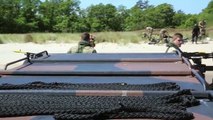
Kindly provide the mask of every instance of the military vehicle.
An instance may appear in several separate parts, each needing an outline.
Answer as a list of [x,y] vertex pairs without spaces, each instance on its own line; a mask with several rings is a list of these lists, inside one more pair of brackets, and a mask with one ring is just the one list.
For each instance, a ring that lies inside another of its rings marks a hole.
[[[201,63],[201,59],[212,57],[212,53],[193,53],[189,54],[180,52],[174,53],[124,53],[114,54],[110,53],[100,54],[50,54],[46,51],[38,53],[27,53],[25,58],[9,63],[5,66],[5,70],[0,71],[0,120],[77,120],[94,119],[98,120],[102,119],[145,119],[188,120],[192,119],[199,120],[213,120],[213,100],[212,102],[213,91],[209,89],[209,85],[205,79],[205,70],[212,70],[212,66],[206,66]],[[23,64],[17,67],[12,66],[24,60]],[[194,62],[192,64],[191,58]]]

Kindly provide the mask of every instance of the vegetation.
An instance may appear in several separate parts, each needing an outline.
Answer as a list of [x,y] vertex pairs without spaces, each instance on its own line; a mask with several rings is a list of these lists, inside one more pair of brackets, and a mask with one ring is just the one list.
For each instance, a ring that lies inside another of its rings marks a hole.
[[152,26],[158,30],[156,34],[158,33],[160,28],[168,28],[171,34],[172,34],[174,27],[177,32],[185,30],[183,34],[187,37],[191,37],[191,29],[195,23],[204,19],[207,21],[209,37],[213,36],[212,30],[213,22],[213,0],[211,0],[207,7],[199,14],[186,14],[180,10],[175,12],[172,5],[164,3],[157,6],[149,5],[149,0],[139,0],[132,8],[128,9],[124,6],[115,7],[111,4],[105,4],[92,5],[85,9],[80,9],[80,0],[0,0],[0,44],[12,42],[32,42],[36,43],[59,42],[75,42],[79,40],[81,32],[91,32],[95,34],[97,42],[107,42],[126,43],[130,42],[137,43],[141,41],[143,29],[148,26]]
[[[32,33],[28,34],[0,34],[0,39],[0,42],[4,43],[17,42],[21,43],[30,42],[36,43],[38,44],[51,42],[62,43],[67,43],[78,42],[80,39],[80,34],[78,33],[71,33],[73,34],[65,33]],[[125,44],[130,42],[135,43],[139,43],[142,39],[141,34],[140,36],[141,31],[136,31],[132,32],[102,32],[94,33],[94,34],[96,38],[96,43],[105,42],[120,43]],[[1,40],[5,40],[3,41],[1,41]]]
[[[0,44],[14,42],[24,43],[25,42],[31,42],[39,44],[45,43],[49,43],[53,42],[58,43],[69,43],[78,42],[80,38],[80,33],[30,33],[26,34],[0,34]],[[138,43],[142,41],[144,42],[147,39],[143,39],[143,37],[142,33],[145,32],[142,30],[138,30],[140,31],[119,32],[96,32],[91,34],[94,34],[96,37],[96,43],[104,42],[108,42],[124,44],[131,43]],[[169,29],[169,32],[171,35],[175,33],[175,32],[179,32],[183,33],[184,37],[187,38],[191,38],[191,29]],[[213,27],[207,29],[209,37],[213,38]],[[158,29],[154,31],[154,34],[158,34],[159,33],[159,29]]]
[[0,44],[3,44],[4,43],[0,38]]
[[213,0],[209,4],[200,14],[186,14],[181,11],[175,11],[172,5],[164,3],[157,6],[149,5],[149,2],[146,0],[139,0],[132,8],[128,9],[124,6],[115,7],[111,4],[105,4],[92,5],[85,9],[79,8],[80,2],[79,0],[0,0],[0,33],[21,33],[48,32],[67,33],[86,32],[95,32],[118,31],[132,31],[139,30],[143,29],[148,26],[151,26],[155,28],[162,28],[166,27],[173,28],[190,28],[196,23],[200,20],[206,19],[209,26],[209,23],[213,24],[212,20],[213,16]]

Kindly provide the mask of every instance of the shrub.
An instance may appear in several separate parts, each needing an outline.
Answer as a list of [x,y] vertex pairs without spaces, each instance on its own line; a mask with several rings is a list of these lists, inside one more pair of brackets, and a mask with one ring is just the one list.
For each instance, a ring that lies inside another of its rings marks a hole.
[[0,38],[0,44],[4,44],[3,40]]
[[30,34],[26,34],[24,37],[24,42],[34,42],[33,39],[32,35]]

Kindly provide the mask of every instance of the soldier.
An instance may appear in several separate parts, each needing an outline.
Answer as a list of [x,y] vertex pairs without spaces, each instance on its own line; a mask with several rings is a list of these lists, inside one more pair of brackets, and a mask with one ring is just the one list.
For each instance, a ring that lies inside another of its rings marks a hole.
[[197,40],[200,33],[200,30],[198,25],[196,24],[195,24],[193,29],[192,32],[192,44],[195,42],[197,45]]
[[183,39],[183,35],[180,33],[175,33],[172,38],[172,42],[171,40],[167,45],[168,49],[167,47],[166,53],[168,53],[170,48],[174,48],[173,50],[173,52],[175,48],[175,50],[180,50],[178,51],[182,52],[180,49],[181,45],[184,43]]
[[203,20],[199,22],[199,27],[202,28],[206,28],[206,24],[205,20]]
[[74,47],[69,50],[68,53],[97,53],[95,49],[94,48],[95,45],[94,42],[91,42],[91,37],[89,33],[86,32],[82,34],[81,37],[81,41],[79,42],[77,47]]
[[200,33],[200,37],[207,35],[206,34],[206,24],[205,20],[203,20],[199,22]]
[[151,27],[146,27],[147,35],[149,40],[153,39],[152,38],[153,30],[155,30]]
[[168,39],[170,37],[167,30],[165,29],[161,29],[160,32],[160,38],[161,42],[163,39],[165,43],[168,43],[169,42]]
[[93,47],[94,49],[95,45],[95,36],[91,34],[90,37],[90,41],[91,47]]

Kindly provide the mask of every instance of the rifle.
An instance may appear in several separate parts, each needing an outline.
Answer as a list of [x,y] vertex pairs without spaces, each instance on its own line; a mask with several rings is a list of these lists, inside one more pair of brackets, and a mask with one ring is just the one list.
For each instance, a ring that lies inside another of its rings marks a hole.
[[198,52],[183,52],[182,55],[183,56],[190,59],[196,58],[200,58],[205,59],[213,58],[213,51],[212,53]]
[[[188,64],[193,68],[197,70],[199,70],[200,74],[200,76],[201,74],[204,79],[205,77],[205,72],[208,71],[213,71],[213,66],[208,66],[204,64],[202,64],[202,60],[205,59],[212,59],[213,61],[213,51],[212,53],[196,52],[189,52],[191,53],[176,51],[180,53],[184,60],[184,58],[186,58],[193,61],[194,64],[192,66],[189,61]],[[213,89],[213,83],[209,84],[205,83],[208,85],[208,89]],[[185,61],[187,62],[186,59]]]
[[211,53],[197,52],[182,52],[182,53],[181,55],[186,58],[191,59],[194,63],[193,67],[198,69],[203,73],[207,71],[213,71],[213,66],[207,66],[204,64],[202,64],[202,59],[213,59],[213,52]]
[[16,53],[20,53],[26,55],[27,58],[30,59],[35,59],[43,56],[43,54],[46,54],[48,57],[48,52],[47,51],[43,51],[39,53],[35,53],[27,52],[19,50],[13,51]]

